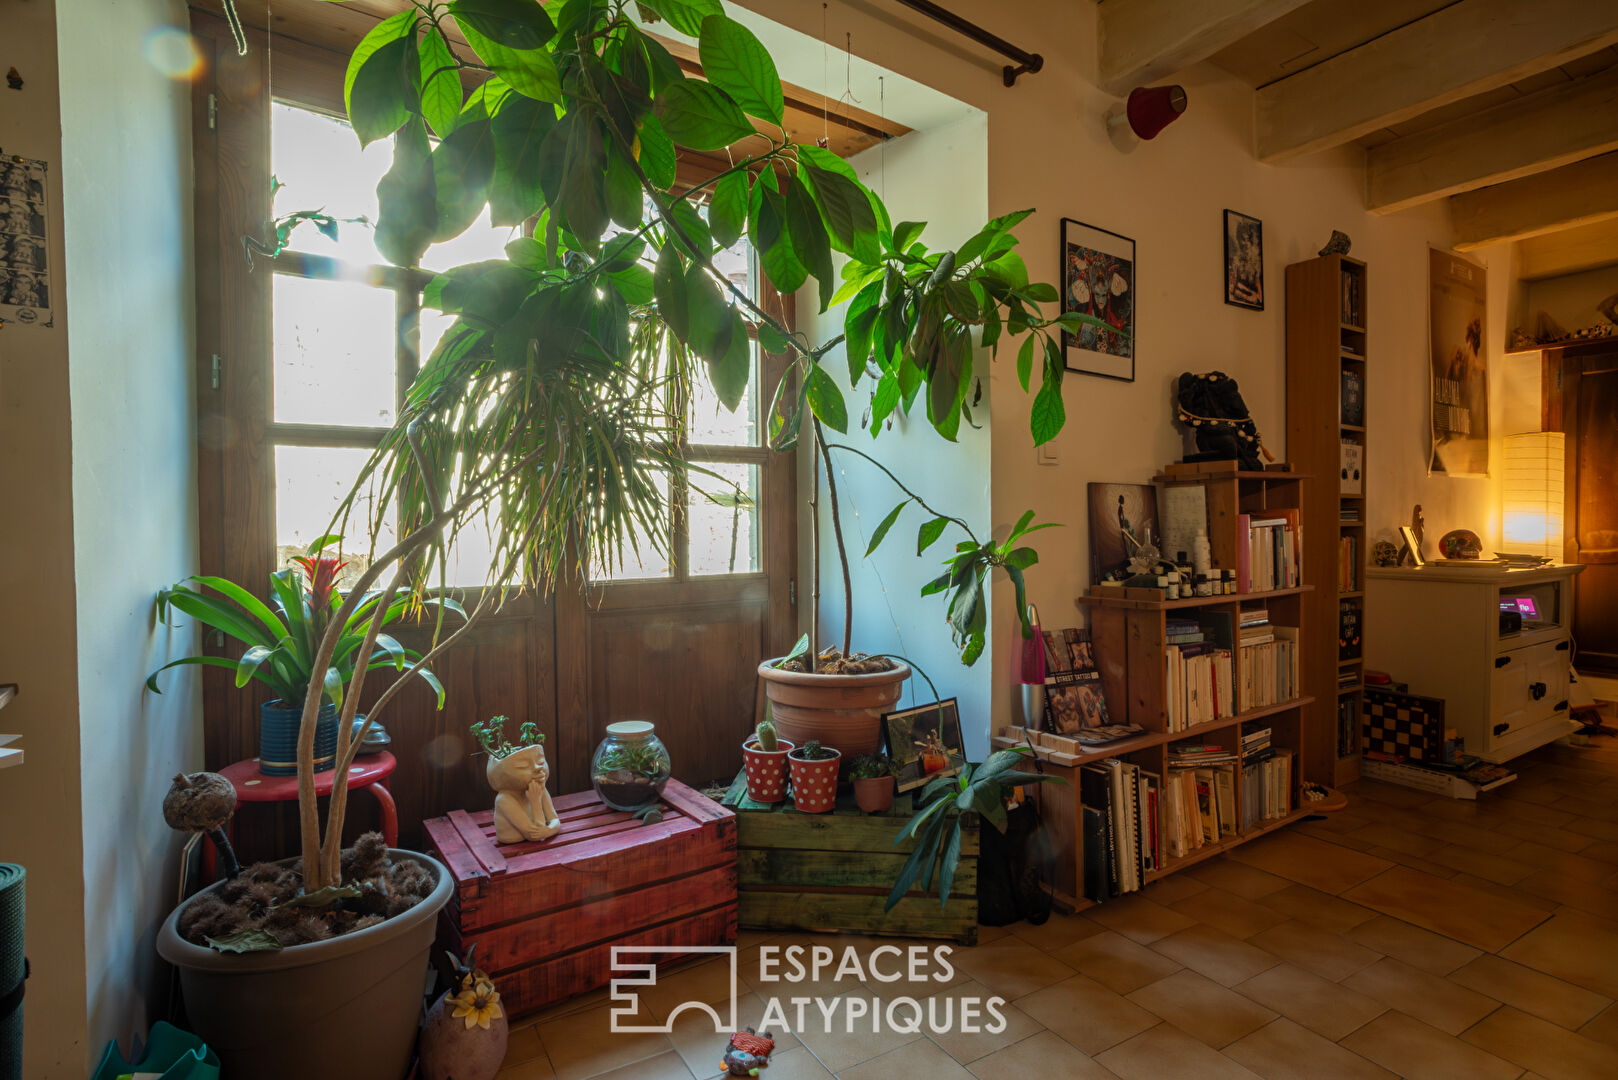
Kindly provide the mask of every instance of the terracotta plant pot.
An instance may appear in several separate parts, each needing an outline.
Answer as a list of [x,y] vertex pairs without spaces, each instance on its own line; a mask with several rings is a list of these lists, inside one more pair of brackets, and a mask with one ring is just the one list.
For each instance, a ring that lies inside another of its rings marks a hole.
[[788,755],[793,798],[797,810],[807,813],[825,813],[834,808],[836,801],[841,753],[827,746],[824,751],[832,756],[808,762],[797,755],[802,751],[795,750]]
[[429,955],[436,933],[437,917],[452,892],[452,877],[440,862],[424,854],[390,848],[392,860],[423,863],[437,878],[432,893],[405,913],[361,931],[277,951],[229,955],[184,940],[176,928],[183,904],[164,921],[156,943],[159,954],[178,969],[191,1029],[219,1055],[223,1075],[233,1080],[284,1080],[289,1077],[341,1077],[345,1080],[399,1080],[408,1069],[416,1038]]
[[894,670],[864,675],[823,675],[784,671],[773,666],[779,658],[761,663],[758,669],[772,706],[772,714],[779,736],[801,745],[813,739],[838,749],[850,757],[877,752],[881,742],[881,715],[892,711],[899,699],[904,681],[911,675],[910,666],[898,661]]
[[860,809],[868,813],[883,812],[891,809],[894,800],[896,777],[888,776],[860,778],[852,781],[856,802]]
[[775,803],[785,800],[788,771],[787,755],[796,745],[792,742],[778,738],[779,749],[775,751],[765,751],[758,748],[756,736],[744,741],[744,763],[747,779],[748,799],[763,803]]

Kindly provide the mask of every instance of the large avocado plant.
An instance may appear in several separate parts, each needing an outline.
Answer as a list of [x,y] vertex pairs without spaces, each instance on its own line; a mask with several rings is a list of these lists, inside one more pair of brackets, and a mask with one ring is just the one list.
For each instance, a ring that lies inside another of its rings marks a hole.
[[[920,221],[893,222],[886,207],[836,154],[789,138],[775,63],[751,31],[725,14],[719,0],[453,0],[418,3],[378,23],[353,50],[343,85],[349,120],[362,145],[392,137],[393,164],[378,186],[377,248],[397,266],[416,267],[430,245],[463,233],[488,206],[495,225],[533,225],[506,246],[506,258],[456,267],[430,281],[422,303],[455,319],[417,375],[399,419],[356,481],[399,509],[400,541],[372,559],[344,607],[355,608],[369,591],[424,595],[460,530],[486,523],[493,550],[482,600],[455,632],[440,635],[405,677],[456,641],[514,581],[545,588],[621,562],[627,545],[666,542],[674,493],[706,476],[679,456],[693,381],[705,378],[727,409],[740,405],[750,380],[749,340],[792,361],[778,385],[763,387],[771,446],[789,451],[804,430],[830,473],[826,429],[848,433],[850,408],[825,363],[840,344],[855,392],[870,392],[869,427],[874,436],[891,416],[920,414],[949,441],[977,402],[976,343],[991,353],[1018,336],[1017,375],[1026,392],[1041,368],[1031,419],[1035,443],[1051,440],[1063,426],[1061,335],[1087,321],[1075,313],[1047,319],[1038,306],[1058,299],[1052,285],[1030,282],[1012,230],[1030,210],[995,218],[957,250],[928,250]],[[962,539],[929,592],[948,592],[948,619],[968,664],[983,651],[988,571],[1002,566],[1022,592],[1022,570],[1038,557],[1021,543],[1031,513],[1006,541]],[[305,884],[310,890],[336,881],[360,672],[339,725],[338,782],[322,841],[311,765],[319,686],[306,699],[299,758]],[[793,293],[812,278],[821,310],[846,303],[842,335],[813,343],[714,270],[713,255],[745,238],[777,293]],[[681,150],[730,153],[730,167],[693,185],[677,179]],[[690,76],[653,34],[664,26],[697,39],[703,78]],[[918,534],[918,555],[957,520],[929,510]],[[908,493],[878,529],[877,544],[913,499]]]

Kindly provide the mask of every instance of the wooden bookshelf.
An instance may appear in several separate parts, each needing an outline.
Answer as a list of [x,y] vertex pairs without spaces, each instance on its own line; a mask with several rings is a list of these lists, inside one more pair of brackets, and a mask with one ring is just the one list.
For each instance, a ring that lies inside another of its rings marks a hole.
[[[1343,604],[1357,605],[1361,629],[1364,625],[1364,585],[1369,543],[1366,529],[1368,464],[1368,284],[1366,263],[1334,254],[1292,264],[1286,270],[1287,338],[1287,447],[1289,460],[1298,468],[1330,479],[1311,486],[1300,503],[1305,537],[1304,577],[1318,587],[1303,603],[1310,625],[1319,629],[1303,645],[1303,688],[1314,701],[1304,714],[1310,752],[1303,765],[1307,779],[1336,787],[1359,777],[1360,730],[1363,707],[1363,640],[1358,657],[1341,658],[1338,632]],[[1359,492],[1348,495],[1341,473],[1344,441],[1359,445],[1361,458]],[[1354,543],[1353,581],[1345,584],[1340,576],[1344,540]],[[1358,381],[1360,408],[1356,415],[1345,414],[1344,388],[1352,380]],[[1351,683],[1341,683],[1340,674],[1354,674]],[[1338,720],[1346,711],[1347,731]]]
[[[1041,785],[1037,788],[1043,819],[1056,851],[1056,890],[1064,904],[1081,909],[1089,904],[1083,897],[1083,821],[1078,772],[1086,764],[1117,757],[1167,781],[1170,745],[1187,740],[1217,739],[1238,749],[1242,724],[1263,719],[1271,729],[1271,745],[1293,751],[1290,810],[1281,817],[1261,821],[1178,858],[1165,855],[1165,865],[1143,876],[1144,885],[1298,819],[1306,813],[1300,790],[1307,746],[1302,714],[1314,701],[1305,695],[1170,731],[1167,697],[1168,619],[1174,612],[1223,612],[1231,615],[1233,676],[1238,688],[1244,676],[1239,638],[1241,609],[1266,607],[1271,624],[1299,629],[1300,647],[1305,635],[1306,601],[1315,592],[1306,575],[1304,584],[1290,588],[1178,600],[1149,600],[1120,588],[1099,586],[1074,602],[1087,612],[1110,721],[1138,724],[1146,730],[1138,736],[1071,754],[1040,747],[1035,750],[1046,770],[1068,781],[1065,785]],[[1239,515],[1300,508],[1308,477],[1293,471],[1160,475],[1158,484],[1203,484],[1208,511],[1208,535],[1215,569],[1237,569]],[[1241,822],[1243,763],[1237,761],[1233,773],[1237,822]],[[991,741],[996,748],[1023,746],[1022,738],[1002,734]]]

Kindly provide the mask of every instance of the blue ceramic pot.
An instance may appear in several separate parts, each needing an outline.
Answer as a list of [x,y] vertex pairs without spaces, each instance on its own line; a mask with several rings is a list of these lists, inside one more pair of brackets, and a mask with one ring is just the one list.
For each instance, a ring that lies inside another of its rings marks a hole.
[[[261,773],[270,776],[291,776],[297,774],[297,745],[302,713],[302,707],[288,707],[284,702],[277,700],[262,704],[260,711],[259,736],[259,763]],[[337,707],[328,701],[321,706],[316,732],[314,754],[316,772],[329,771],[335,767],[337,736]]]

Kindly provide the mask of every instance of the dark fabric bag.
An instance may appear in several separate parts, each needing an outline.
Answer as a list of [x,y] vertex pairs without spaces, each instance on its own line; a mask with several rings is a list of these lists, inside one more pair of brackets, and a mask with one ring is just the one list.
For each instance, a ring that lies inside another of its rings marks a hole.
[[1002,926],[1025,920],[1035,925],[1043,924],[1049,918],[1053,898],[1045,883],[1052,879],[1053,853],[1047,832],[1041,826],[1036,789],[1025,788],[1024,802],[1007,814],[1007,829],[1002,833],[986,822],[980,826],[979,897],[979,924],[990,926]]

